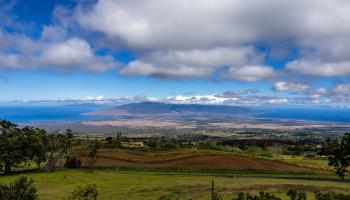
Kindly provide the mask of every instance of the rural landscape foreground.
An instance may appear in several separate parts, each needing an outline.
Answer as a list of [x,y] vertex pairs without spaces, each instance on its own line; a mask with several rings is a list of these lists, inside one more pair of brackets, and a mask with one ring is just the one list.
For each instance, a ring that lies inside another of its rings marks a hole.
[[0,0],[0,200],[350,200],[350,0]]

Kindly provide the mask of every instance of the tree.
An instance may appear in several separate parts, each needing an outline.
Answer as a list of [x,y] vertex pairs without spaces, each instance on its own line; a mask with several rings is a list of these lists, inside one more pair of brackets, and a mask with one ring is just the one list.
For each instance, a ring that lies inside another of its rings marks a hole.
[[87,147],[87,154],[89,158],[89,167],[92,168],[97,159],[97,155],[99,150],[101,147],[101,143],[97,140],[92,140],[94,141],[89,141]]
[[75,142],[71,129],[67,129],[66,133],[64,134],[52,134],[48,136],[47,142],[48,160],[44,167],[48,170],[50,170],[55,169],[58,161],[65,155],[67,155],[67,159],[70,159],[71,157],[75,157],[77,156],[72,156],[72,148],[76,145]]
[[79,186],[75,188],[71,195],[70,195],[68,199],[71,200],[96,200],[99,193],[99,190],[96,184],[94,183],[90,183],[88,184],[84,184]]
[[37,200],[38,198],[37,194],[37,190],[34,186],[34,180],[32,179],[28,179],[25,177],[20,177],[20,178],[13,183],[12,183],[8,185],[0,185],[0,199],[3,200]]
[[26,151],[26,159],[35,161],[39,169],[42,162],[46,161],[47,157],[47,148],[48,140],[47,133],[45,130],[31,127],[25,127],[21,130],[23,131],[26,138],[27,147],[25,153]]
[[329,162],[329,166],[333,166],[336,170],[336,173],[339,177],[344,178],[348,167],[349,167],[350,163],[350,133],[346,133],[341,139],[341,140],[336,143],[333,141],[329,144],[327,145],[330,146],[329,152],[330,150],[330,155],[328,158]]
[[21,129],[17,128],[17,125],[5,120],[1,120],[0,123],[0,162],[4,164],[5,169],[5,173],[9,173],[11,172],[11,168],[14,164],[23,162],[25,159],[26,155],[25,148],[26,150],[25,141],[26,141],[23,133]]

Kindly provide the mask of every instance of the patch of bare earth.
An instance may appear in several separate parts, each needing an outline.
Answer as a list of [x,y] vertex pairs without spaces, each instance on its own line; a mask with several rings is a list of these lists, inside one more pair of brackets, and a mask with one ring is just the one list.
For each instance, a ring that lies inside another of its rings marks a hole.
[[[277,170],[282,171],[305,172],[324,172],[323,170],[306,166],[304,166],[266,159],[259,158],[248,156],[228,154],[218,154],[207,152],[181,152],[159,153],[138,153],[126,151],[104,151],[99,154],[99,158],[96,162],[96,166],[111,167],[131,167],[154,168],[178,168],[209,169],[223,169],[242,170],[246,169],[259,170]],[[83,159],[83,161],[87,159]]]

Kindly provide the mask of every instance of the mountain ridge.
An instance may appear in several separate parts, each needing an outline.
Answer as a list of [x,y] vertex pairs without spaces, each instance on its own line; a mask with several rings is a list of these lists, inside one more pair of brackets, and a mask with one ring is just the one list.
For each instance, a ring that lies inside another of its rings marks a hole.
[[135,103],[126,104],[110,108],[100,110],[87,113],[85,114],[92,115],[140,115],[145,114],[143,115],[176,114],[245,114],[254,112],[253,109],[237,106],[221,105],[215,105],[193,104],[177,104],[158,102],[154,102],[149,101],[145,102]]

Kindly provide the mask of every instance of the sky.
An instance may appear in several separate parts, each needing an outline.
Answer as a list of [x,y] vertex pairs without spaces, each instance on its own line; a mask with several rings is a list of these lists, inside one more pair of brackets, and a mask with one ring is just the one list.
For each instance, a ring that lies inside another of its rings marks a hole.
[[35,102],[105,102],[162,101],[173,103],[188,103],[246,105],[328,106],[350,108],[350,0],[306,0],[302,1],[288,0],[217,0],[76,0],[0,0],[0,102],[24,101]]

